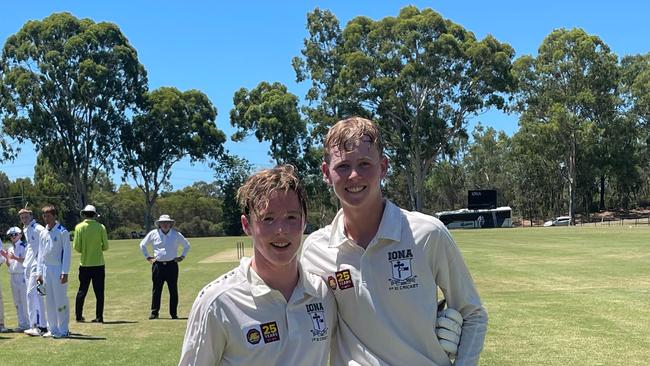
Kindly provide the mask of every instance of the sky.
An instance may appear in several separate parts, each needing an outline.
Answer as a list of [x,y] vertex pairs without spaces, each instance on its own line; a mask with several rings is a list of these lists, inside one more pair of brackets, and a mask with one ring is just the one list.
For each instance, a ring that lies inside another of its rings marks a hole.
[[[407,5],[433,9],[443,16],[473,32],[479,40],[490,34],[500,41],[510,44],[516,50],[516,56],[533,55],[545,37],[554,29],[578,27],[601,38],[618,56],[650,53],[650,23],[646,20],[650,11],[650,3],[630,0],[608,1],[586,1],[548,0],[543,2],[513,1],[407,1],[355,0],[317,1],[306,0],[272,1],[191,1],[142,1],[32,0],[28,2],[10,1],[0,4],[0,43],[19,30],[26,21],[42,19],[55,12],[69,12],[79,18],[89,18],[96,22],[106,21],[117,24],[138,53],[139,59],[147,70],[150,90],[170,85],[181,90],[197,89],[207,94],[218,110],[217,125],[229,138],[235,131],[229,120],[229,112],[233,108],[232,97],[239,88],[253,89],[260,81],[281,82],[302,99],[308,87],[308,82],[296,83],[290,59],[299,55],[306,35],[306,14],[316,8],[329,9],[334,13],[343,27],[349,20],[362,15],[378,20],[384,17],[398,15],[400,9]],[[246,158],[257,168],[271,167],[273,163],[268,156],[268,144],[260,143],[252,136],[242,142],[227,141],[226,147],[230,152]],[[180,189],[200,180],[212,182],[214,174],[205,164],[192,165],[187,161],[181,161],[174,167],[171,179],[173,189]],[[26,143],[16,161],[1,163],[0,168],[13,180],[22,177],[33,178],[35,161],[34,147]],[[470,127],[479,122],[511,135],[518,129],[516,116],[490,111],[470,120]],[[112,178],[119,184],[121,174],[115,173]]]

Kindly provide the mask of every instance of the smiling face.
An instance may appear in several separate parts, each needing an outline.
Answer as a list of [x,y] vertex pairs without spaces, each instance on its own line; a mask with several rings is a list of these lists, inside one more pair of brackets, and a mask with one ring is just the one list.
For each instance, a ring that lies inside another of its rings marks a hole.
[[22,222],[24,226],[28,226],[31,222],[33,217],[32,214],[24,212],[24,213],[19,214],[20,221]]
[[325,180],[332,186],[344,209],[356,207],[367,207],[382,201],[381,186],[381,180],[385,177],[388,166],[388,159],[381,155],[377,147],[368,139],[362,137],[355,149],[342,151],[339,147],[333,147],[330,152],[329,161],[323,162],[321,167]]
[[281,191],[275,191],[270,194],[268,204],[265,208],[253,211],[247,216],[242,214],[241,218],[242,226],[245,232],[252,237],[254,245],[254,256],[251,264],[258,274],[275,268],[297,264],[297,255],[300,247],[305,224],[302,205],[295,191],[291,190],[285,192]]

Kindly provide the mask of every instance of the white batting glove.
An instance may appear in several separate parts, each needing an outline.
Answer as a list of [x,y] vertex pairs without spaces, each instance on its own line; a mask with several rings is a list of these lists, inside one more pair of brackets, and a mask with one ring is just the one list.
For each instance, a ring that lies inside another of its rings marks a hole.
[[438,312],[438,316],[436,320],[436,334],[442,347],[451,358],[456,356],[460,339],[463,320],[462,315],[457,311],[451,308],[447,308]]

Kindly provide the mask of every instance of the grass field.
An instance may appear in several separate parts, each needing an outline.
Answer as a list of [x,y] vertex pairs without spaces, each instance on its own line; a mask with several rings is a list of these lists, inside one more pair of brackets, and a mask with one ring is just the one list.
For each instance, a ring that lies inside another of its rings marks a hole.
[[[650,357],[650,227],[613,226],[609,227],[497,229],[496,230],[453,231],[490,315],[490,324],[480,365],[646,365]],[[237,264],[235,247],[237,241],[251,242],[245,238],[191,238],[192,248],[186,260],[181,262],[179,320],[171,320],[167,314],[168,294],[163,292],[161,319],[148,321],[151,291],[150,267],[143,259],[135,240],[111,241],[106,257],[107,264],[105,324],[69,323],[73,338],[58,340],[27,337],[21,334],[0,334],[0,365],[177,365],[189,310],[194,297],[203,285]],[[0,269],[6,327],[16,326],[16,321],[5,266]],[[69,295],[73,315],[75,294],[78,286],[77,271],[78,255],[74,253]],[[88,320],[94,316],[94,296],[91,290],[86,300],[85,315]]]

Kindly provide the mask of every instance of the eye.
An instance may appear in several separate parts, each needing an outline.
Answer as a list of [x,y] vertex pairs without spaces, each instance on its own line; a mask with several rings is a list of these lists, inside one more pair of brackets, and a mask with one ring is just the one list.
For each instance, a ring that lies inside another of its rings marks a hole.
[[337,165],[335,169],[340,170],[345,170],[349,169],[350,165],[346,163],[342,163],[342,164]]
[[274,217],[270,216],[266,216],[264,217],[263,217],[261,221],[264,223],[268,224],[272,224],[274,221]]

